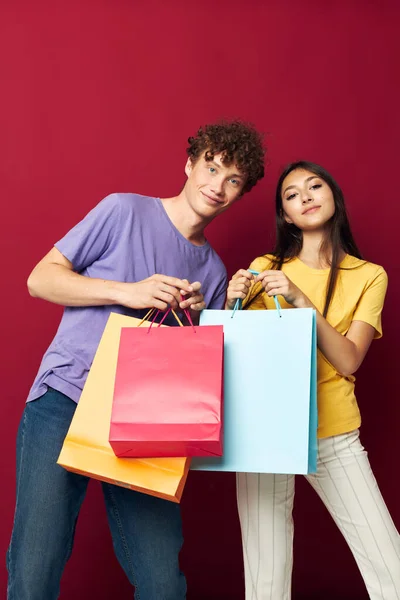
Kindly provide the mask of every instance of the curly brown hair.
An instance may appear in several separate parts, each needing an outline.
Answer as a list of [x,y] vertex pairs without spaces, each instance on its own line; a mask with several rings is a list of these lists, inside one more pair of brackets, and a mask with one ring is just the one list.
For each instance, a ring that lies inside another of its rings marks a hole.
[[262,136],[251,124],[236,120],[231,121],[221,121],[215,124],[211,124],[200,127],[196,135],[188,138],[189,145],[187,153],[194,164],[205,151],[205,161],[211,161],[216,154],[222,154],[222,162],[227,165],[234,163],[246,177],[242,193],[250,191],[264,175],[264,168],[265,150]]

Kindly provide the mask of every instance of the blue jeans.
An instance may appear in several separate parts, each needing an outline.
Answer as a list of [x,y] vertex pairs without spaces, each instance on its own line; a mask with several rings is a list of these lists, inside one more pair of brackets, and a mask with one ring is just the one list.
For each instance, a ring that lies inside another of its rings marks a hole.
[[[56,600],[59,595],[60,582],[63,570],[72,550],[76,522],[86,491],[89,478],[68,472],[56,463],[76,407],[74,401],[50,387],[44,396],[26,405],[19,428],[17,440],[17,483],[16,506],[13,530],[10,545],[7,553],[8,585],[8,600]],[[181,600],[186,598],[186,581],[179,568],[179,553],[183,543],[179,505],[174,503],[110,484],[102,483],[108,519],[116,555],[129,580],[136,590],[135,598],[142,600]]]

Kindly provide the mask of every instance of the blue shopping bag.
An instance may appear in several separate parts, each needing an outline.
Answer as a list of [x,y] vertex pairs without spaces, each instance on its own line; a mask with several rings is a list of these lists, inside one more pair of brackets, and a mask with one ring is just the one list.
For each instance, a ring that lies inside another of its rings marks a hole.
[[317,460],[317,426],[316,315],[313,309],[281,309],[277,303],[278,310],[239,311],[207,310],[201,312],[200,325],[224,325],[224,457],[196,458],[192,460],[192,469],[199,470],[269,473],[304,474],[315,472]]

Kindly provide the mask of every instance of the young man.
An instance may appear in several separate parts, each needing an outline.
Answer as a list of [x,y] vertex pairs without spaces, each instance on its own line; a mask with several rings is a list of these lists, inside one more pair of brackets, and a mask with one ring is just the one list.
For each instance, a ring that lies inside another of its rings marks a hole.
[[[89,478],[67,472],[56,463],[106,322],[111,311],[139,317],[150,307],[201,310],[205,307],[223,309],[227,283],[226,272],[221,260],[205,239],[204,230],[208,224],[254,186],[264,173],[264,152],[260,135],[250,126],[236,121],[205,126],[189,141],[185,186],[178,196],[162,200],[133,194],[113,194],[105,198],[52,249],[35,267],[28,280],[29,294],[66,307],[57,333],[45,354],[30,392],[18,433],[17,446],[17,497],[13,532],[7,555],[9,577],[8,600],[54,600],[58,598],[61,575],[72,550],[75,525]],[[186,581],[179,569],[178,555],[183,543],[179,505],[120,487],[102,483],[114,547],[118,560],[141,600],[180,600],[186,598]]]

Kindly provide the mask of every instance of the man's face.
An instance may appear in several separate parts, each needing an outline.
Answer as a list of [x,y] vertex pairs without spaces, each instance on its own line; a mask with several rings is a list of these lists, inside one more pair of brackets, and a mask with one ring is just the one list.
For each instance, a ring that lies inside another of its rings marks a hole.
[[224,211],[237,200],[239,199],[242,194],[246,179],[245,175],[239,171],[236,165],[232,164],[228,166],[224,165],[222,161],[223,154],[216,154],[212,160],[206,161],[204,152],[194,164],[189,157],[184,170],[188,178],[185,187],[186,196],[189,203],[194,212],[205,219],[210,220]]

